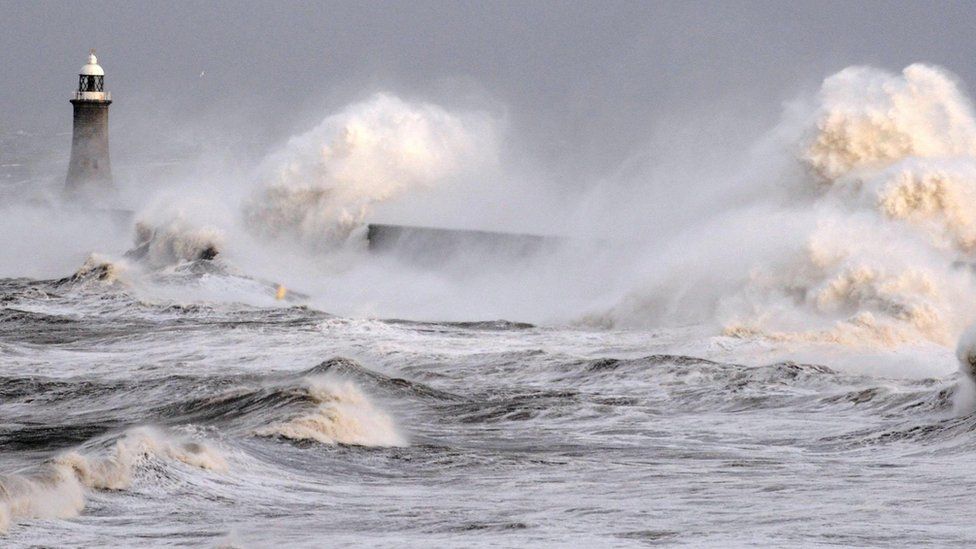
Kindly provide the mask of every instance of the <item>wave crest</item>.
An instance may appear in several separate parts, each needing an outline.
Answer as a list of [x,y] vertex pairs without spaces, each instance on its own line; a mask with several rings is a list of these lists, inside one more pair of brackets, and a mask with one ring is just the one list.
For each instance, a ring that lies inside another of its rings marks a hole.
[[398,197],[409,190],[428,188],[445,182],[482,163],[494,151],[490,126],[482,116],[449,112],[436,105],[409,103],[391,95],[379,94],[369,100],[353,105],[326,119],[317,127],[302,135],[292,138],[285,147],[268,157],[259,170],[263,175],[264,186],[246,203],[244,212],[248,228],[266,237],[292,237],[313,248],[329,248],[343,243],[363,221],[372,205]]
[[[965,265],[976,263],[976,161],[976,120],[969,102],[948,73],[938,68],[915,64],[896,74],[864,66],[845,69],[825,80],[813,108],[800,117],[798,131],[791,131],[797,120],[790,115],[772,135],[789,138],[785,148],[796,152],[796,161],[763,175],[785,192],[774,198],[750,198],[757,203],[747,208],[730,211],[675,244],[675,264],[646,289],[626,299],[608,315],[613,323],[643,323],[650,314],[656,324],[683,310],[695,310],[689,321],[714,319],[726,335],[774,340],[887,347],[926,342],[949,346],[974,317],[968,304],[976,300],[976,281]],[[730,257],[727,246],[735,246],[736,256]]]
[[68,518],[76,516],[85,508],[87,489],[124,490],[131,486],[135,470],[148,459],[155,458],[181,462],[201,469],[223,472],[228,468],[227,462],[217,450],[205,443],[177,438],[155,429],[138,428],[127,431],[115,444],[108,456],[87,455],[77,451],[68,452],[57,457],[32,474],[0,476],[0,532],[8,531],[11,523],[21,520],[40,518]]
[[314,411],[297,416],[289,420],[257,430],[256,434],[270,437],[279,436],[294,440],[311,440],[326,444],[342,444],[375,447],[386,447],[407,446],[406,439],[400,432],[392,417],[373,403],[354,382],[330,375],[305,378],[306,389],[317,405]]
[[963,156],[976,156],[976,126],[969,101],[957,86],[952,76],[940,68],[915,63],[905,68],[899,76],[869,67],[849,67],[826,79],[821,88],[819,109],[815,115],[814,131],[802,159],[825,183],[834,184],[845,177],[861,172],[881,169],[905,158],[941,158]]

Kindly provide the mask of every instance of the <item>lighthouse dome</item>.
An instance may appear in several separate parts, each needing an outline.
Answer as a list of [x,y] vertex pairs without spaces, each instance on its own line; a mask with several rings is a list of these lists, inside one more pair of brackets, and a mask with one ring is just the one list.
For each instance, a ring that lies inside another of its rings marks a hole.
[[104,76],[104,71],[98,63],[97,58],[93,51],[88,57],[88,63],[81,68],[80,75],[93,76]]

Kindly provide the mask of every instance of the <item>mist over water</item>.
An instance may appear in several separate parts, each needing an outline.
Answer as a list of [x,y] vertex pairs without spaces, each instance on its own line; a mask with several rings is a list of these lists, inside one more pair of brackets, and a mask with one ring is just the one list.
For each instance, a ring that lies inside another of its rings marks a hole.
[[[135,212],[126,221],[64,204],[54,189],[21,194],[1,206],[0,307],[0,442],[9,450],[0,462],[0,530],[10,543],[102,545],[128,539],[153,544],[314,546],[316,539],[383,545],[633,545],[667,543],[701,546],[928,543],[965,545],[972,540],[968,518],[957,512],[971,496],[966,475],[974,423],[973,325],[976,296],[976,115],[955,77],[940,67],[914,63],[898,74],[867,66],[844,68],[784,107],[779,122],[753,143],[695,137],[700,120],[583,189],[566,191],[540,168],[510,161],[513,126],[497,110],[453,107],[386,92],[370,95],[307,123],[299,133],[244,159],[209,150],[169,176],[145,167],[145,179],[98,205]],[[384,251],[369,248],[367,224],[390,223],[524,235],[489,249],[465,241],[449,251],[420,237]],[[926,523],[905,505],[925,500]],[[524,233],[546,237],[526,249]]]
[[[781,154],[786,158],[764,171],[752,172],[743,184],[764,189],[762,198],[720,211],[665,246],[662,273],[610,314],[610,319],[641,324],[649,317],[663,323],[673,314],[694,322],[715,318],[727,334],[850,345],[890,346],[925,341],[949,346],[972,320],[969,304],[973,297],[969,232],[974,224],[966,212],[974,189],[972,135],[976,129],[969,100],[960,93],[951,76],[937,68],[914,64],[898,75],[867,67],[852,67],[826,79],[813,105],[794,104],[773,134],[780,141],[763,144],[763,155]],[[668,246],[679,247],[673,265],[669,263]]]
[[[328,291],[324,309],[355,314],[431,319],[507,318],[550,323],[585,323],[642,328],[706,323],[731,336],[887,347],[923,342],[950,346],[972,319],[968,306],[974,290],[968,265],[976,236],[976,220],[966,212],[974,191],[974,120],[970,104],[946,71],[914,64],[898,75],[867,67],[852,67],[827,78],[814,98],[790,104],[781,123],[751,148],[728,178],[737,188],[719,190],[720,203],[706,202],[692,220],[667,229],[667,238],[655,238],[654,219],[613,228],[617,217],[633,220],[628,212],[647,208],[649,218],[666,208],[625,182],[630,195],[598,200],[593,193],[614,194],[603,185],[561,211],[570,221],[554,222],[547,233],[567,237],[558,250],[516,262],[495,258],[456,256],[433,272],[366,255],[364,224],[408,199],[423,212],[425,196],[437,205],[437,190],[489,185],[501,179],[520,180],[498,164],[499,123],[483,112],[450,112],[436,105],[407,102],[385,93],[350,106],[270,152],[244,180],[200,182],[202,193],[180,188],[177,195],[144,208],[137,216],[164,227],[168,238],[185,233],[188,241],[219,240],[227,259],[246,272],[289,283],[316,298]],[[500,184],[499,199],[516,205],[526,200],[547,213],[566,199],[519,191],[518,184]],[[518,232],[539,222],[460,226],[438,220],[438,208],[411,217],[412,224]],[[485,193],[457,194],[442,209],[470,210]]]

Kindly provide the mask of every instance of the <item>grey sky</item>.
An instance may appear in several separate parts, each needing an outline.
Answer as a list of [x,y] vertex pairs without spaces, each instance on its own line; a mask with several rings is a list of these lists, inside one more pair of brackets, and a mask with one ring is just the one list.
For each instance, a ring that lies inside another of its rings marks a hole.
[[176,134],[184,124],[252,132],[256,140],[274,140],[305,129],[333,109],[379,90],[454,106],[485,108],[505,115],[509,125],[508,147],[557,174],[593,177],[610,170],[662,128],[687,116],[707,116],[725,110],[746,114],[758,126],[774,122],[781,101],[802,90],[813,89],[824,76],[847,65],[868,63],[896,70],[916,60],[942,65],[959,75],[969,90],[976,82],[975,4],[931,2],[441,2],[86,2],[0,2],[0,64],[5,74],[0,91],[0,130],[66,131],[71,123],[68,96],[89,46],[97,48],[114,96],[112,138],[139,140],[152,125]]

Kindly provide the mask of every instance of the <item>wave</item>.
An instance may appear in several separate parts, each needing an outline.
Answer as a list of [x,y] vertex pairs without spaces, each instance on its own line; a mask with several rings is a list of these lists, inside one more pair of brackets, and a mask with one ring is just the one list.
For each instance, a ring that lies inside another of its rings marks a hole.
[[[668,268],[608,313],[613,324],[658,324],[672,316],[717,322],[725,335],[787,343],[821,343],[851,347],[894,347],[925,342],[949,347],[975,316],[967,304],[976,300],[976,278],[964,266],[976,262],[976,216],[970,206],[976,199],[976,120],[970,102],[950,74],[939,68],[915,64],[896,74],[868,67],[850,67],[824,80],[815,103],[792,108],[770,137],[776,145],[766,152],[782,160],[766,173],[752,174],[752,185],[741,188],[743,198],[678,239]],[[729,245],[738,251],[732,257],[727,253]]]
[[868,375],[852,375],[818,364],[808,364],[789,361],[756,366],[715,361],[691,356],[659,354],[635,359],[601,358],[581,362],[568,372],[569,379],[581,387],[630,386],[623,394],[638,392],[665,400],[669,409],[708,411],[737,411],[780,408],[820,410],[845,406],[875,410],[879,413],[894,414],[915,418],[928,414],[943,414],[951,411],[965,381],[951,377],[892,381]]
[[304,383],[308,393],[317,404],[315,410],[257,430],[256,434],[267,437],[278,436],[294,440],[312,440],[326,444],[340,444],[375,447],[407,446],[407,441],[390,415],[372,402],[353,381],[330,375],[307,377]]
[[[896,444],[907,444],[906,449],[910,452],[916,452],[921,444],[931,452],[941,454],[948,452],[956,452],[969,456],[976,447],[972,434],[976,431],[976,413],[971,412],[961,415],[941,413],[954,409],[954,397],[959,386],[949,386],[901,404],[897,409],[903,412],[908,411],[916,414],[891,425],[861,429],[857,429],[837,435],[822,437],[814,441],[820,450],[856,450]],[[881,409],[887,410],[890,406]]]
[[145,221],[138,222],[135,227],[136,237],[135,247],[127,252],[124,256],[143,262],[152,268],[158,268],[201,260],[212,260],[217,256],[223,245],[223,235],[214,227],[193,227],[179,216],[165,223],[153,225]]
[[537,327],[533,324],[524,322],[510,321],[502,319],[483,321],[465,321],[443,322],[430,322],[400,319],[388,319],[383,321],[390,324],[399,324],[411,326],[423,326],[459,328],[469,330],[502,331],[510,331],[527,330]]
[[79,286],[96,284],[110,285],[116,283],[119,279],[119,275],[124,269],[124,265],[113,262],[107,258],[98,254],[91,254],[82,265],[70,276],[60,279],[55,282],[55,286]]
[[323,362],[303,372],[301,377],[336,376],[354,380],[358,383],[367,386],[369,390],[391,397],[413,399],[421,399],[439,401],[449,401],[464,400],[463,396],[434,388],[426,384],[401,378],[390,377],[366,368],[356,361],[342,357],[337,357]]
[[[229,434],[254,434],[364,446],[403,446],[408,441],[389,413],[376,404],[370,394],[408,401],[458,401],[461,397],[434,389],[423,384],[374,372],[349,359],[336,357],[298,374],[244,375],[207,377],[178,375],[125,381],[111,381],[82,378],[54,379],[37,376],[1,378],[0,395],[9,403],[26,402],[25,417],[10,416],[7,428],[0,430],[0,439],[6,447],[19,450],[70,447],[133,424],[150,424],[173,427],[188,425],[214,426]],[[40,402],[59,402],[58,411],[34,408]]]
[[320,125],[304,134],[292,138],[286,145],[266,158],[260,168],[261,186],[244,205],[244,216],[248,230],[269,238],[289,238],[314,249],[329,249],[344,244],[362,224],[366,215],[374,205],[397,197],[412,189],[423,189],[448,182],[494,155],[493,133],[488,120],[481,114],[452,113],[436,105],[406,102],[392,95],[378,94],[369,100],[353,105],[325,119]]
[[[57,314],[25,310],[10,307],[5,309],[0,309],[0,340],[12,343],[36,345],[68,345],[95,337],[117,336],[123,337],[135,327],[148,324],[137,320],[118,322],[84,319],[74,315]],[[98,305],[106,306],[109,300],[105,300]],[[114,303],[125,307],[127,303]]]
[[[281,424],[281,416],[304,417],[311,406],[314,415],[335,402],[354,402],[363,409],[375,407],[379,414],[386,414],[372,403],[367,394],[373,394],[386,398],[408,401],[427,400],[437,402],[463,400],[460,396],[433,388],[422,383],[387,376],[366,368],[354,360],[337,356],[296,374],[253,375],[204,379],[185,377],[171,377],[161,381],[151,392],[163,396],[176,392],[186,393],[187,397],[178,401],[152,407],[147,417],[154,421],[168,423],[220,424],[230,429],[235,424],[244,426],[245,431],[256,424]],[[128,390],[146,390],[146,382]],[[260,425],[253,430],[261,431],[267,425]],[[330,392],[334,387],[336,394]]]
[[132,486],[135,469],[155,459],[181,463],[202,469],[219,472],[227,472],[228,464],[219,451],[204,442],[182,439],[158,429],[144,428],[129,429],[115,443],[108,454],[99,456],[73,451],[59,455],[31,473],[0,476],[0,532],[7,532],[12,524],[18,521],[41,518],[69,518],[78,515],[85,508],[87,490],[124,490]]

